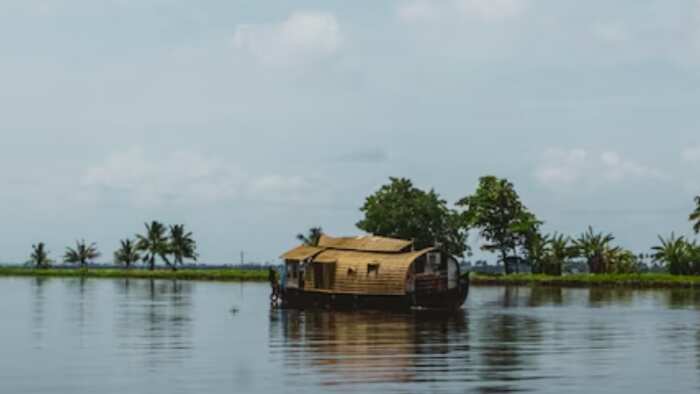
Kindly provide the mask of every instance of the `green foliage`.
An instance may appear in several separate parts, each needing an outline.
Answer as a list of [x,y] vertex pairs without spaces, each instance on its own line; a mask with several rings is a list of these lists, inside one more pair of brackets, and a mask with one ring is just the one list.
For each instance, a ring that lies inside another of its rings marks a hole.
[[86,267],[87,263],[97,258],[101,255],[99,252],[95,243],[88,244],[83,240],[79,240],[81,241],[76,241],[76,248],[67,247],[63,259],[65,263],[79,264],[81,268]]
[[[479,229],[481,237],[488,242],[482,246],[482,250],[493,252],[500,252],[501,258],[504,263],[510,253],[517,256],[518,248],[523,249],[526,255],[534,256],[541,252],[542,241],[538,231],[542,223],[522,204],[513,184],[506,179],[502,179],[492,176],[481,177],[476,193],[463,198],[456,204],[464,209],[463,217],[468,225]],[[510,273],[510,269],[506,266],[506,272]]]
[[687,241],[684,237],[677,237],[673,232],[669,237],[665,239],[659,235],[660,245],[653,247],[653,258],[657,261],[665,264],[669,272],[674,275],[696,275],[700,274],[700,248],[695,241],[691,242]]
[[610,273],[614,271],[610,260],[610,258],[619,252],[619,248],[611,246],[615,238],[612,234],[596,233],[590,225],[586,231],[573,241],[578,256],[586,259],[589,268],[589,272],[593,274]]
[[693,224],[694,231],[697,233],[700,233],[700,195],[695,197],[696,209],[690,214],[689,219]]
[[313,227],[309,229],[307,235],[300,233],[295,237],[306,246],[317,246],[323,233],[322,227]]
[[170,252],[175,256],[172,267],[174,271],[177,264],[183,265],[183,259],[191,259],[197,262],[198,255],[196,251],[196,243],[192,237],[192,232],[186,232],[184,225],[175,225],[170,227]]
[[544,257],[544,265],[542,271],[545,274],[559,276],[561,275],[564,267],[569,261],[577,255],[576,249],[571,242],[571,238],[562,234],[555,233],[548,238],[548,243],[545,256]]
[[47,251],[43,242],[37,243],[39,244],[32,245],[32,252],[30,255],[30,259],[27,263],[41,269],[46,269],[50,267],[53,262],[48,256],[49,252]]
[[50,277],[78,277],[101,278],[123,278],[156,279],[198,280],[215,281],[268,281],[268,271],[260,269],[243,270],[239,269],[184,269],[176,271],[159,269],[155,270],[133,269],[129,270],[121,269],[90,268],[82,269],[41,269],[22,267],[0,267],[0,276],[27,276]]
[[131,267],[132,264],[138,262],[141,258],[139,253],[134,242],[133,243],[130,239],[120,240],[120,247],[114,254],[114,263],[124,265],[127,269]]
[[598,286],[637,288],[700,288],[700,276],[687,276],[664,274],[640,273],[630,273],[626,274],[576,274],[560,276],[520,274],[505,276],[498,276],[474,274],[470,275],[472,285],[514,285],[521,286],[526,285],[537,286],[584,287],[600,287]]
[[147,263],[150,270],[154,270],[155,268],[156,259],[160,257],[168,266],[172,265],[166,256],[171,253],[171,245],[166,234],[166,227],[161,223],[157,221],[152,221],[150,224],[146,223],[146,235],[136,235],[137,241],[136,246],[137,250],[144,253],[142,256],[142,262]]
[[362,230],[375,235],[409,240],[413,240],[417,249],[441,244],[451,254],[455,256],[463,256],[468,249],[466,244],[467,230],[465,224],[458,213],[447,207],[447,203],[433,190],[426,192],[413,186],[409,179],[392,177],[389,184],[383,186],[375,193],[367,198],[361,210],[365,216],[356,226]]
[[638,257],[631,251],[619,248],[614,248],[609,251],[606,257],[607,265],[607,269],[606,273],[619,274],[624,274],[635,273],[639,271]]

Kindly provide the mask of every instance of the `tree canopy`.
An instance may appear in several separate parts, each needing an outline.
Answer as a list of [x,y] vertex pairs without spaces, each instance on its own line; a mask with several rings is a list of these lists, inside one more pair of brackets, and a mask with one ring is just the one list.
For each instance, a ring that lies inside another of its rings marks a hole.
[[49,253],[46,249],[44,242],[39,242],[38,244],[32,245],[32,252],[30,256],[29,264],[33,265],[38,268],[49,268],[53,261],[48,257]]
[[365,217],[357,223],[357,227],[362,230],[375,235],[409,240],[413,240],[416,248],[422,248],[441,244],[450,254],[461,257],[469,250],[466,244],[467,234],[467,229],[459,214],[455,210],[448,208],[447,203],[434,190],[426,191],[416,188],[409,179],[392,177],[389,184],[384,185],[376,192],[368,197],[361,209]]
[[142,259],[143,263],[148,263],[150,270],[154,270],[155,266],[156,258],[160,257],[168,266],[172,265],[166,256],[171,253],[171,246],[166,233],[166,226],[157,221],[153,221],[149,224],[145,223],[146,235],[136,235],[137,239],[136,247],[138,251],[143,252]]
[[64,257],[64,262],[68,263],[72,263],[79,264],[81,268],[86,266],[88,262],[89,262],[97,258],[101,255],[97,248],[97,245],[94,243],[88,244],[83,240],[79,240],[81,241],[76,241],[76,248],[67,247]]
[[693,227],[695,232],[700,234],[700,195],[695,197],[696,208],[695,209],[690,215],[689,220],[693,223]]
[[182,265],[185,259],[190,259],[196,262],[198,257],[196,241],[193,238],[192,232],[185,231],[185,225],[174,225],[170,227],[170,247],[169,251],[173,254],[174,259],[173,270],[178,264]]
[[323,229],[319,226],[317,227],[313,227],[308,230],[307,234],[300,233],[295,237],[306,246],[317,246],[323,233]]
[[138,262],[141,258],[140,254],[139,254],[135,244],[132,240],[128,239],[120,240],[120,248],[114,252],[114,261],[115,263],[124,265],[126,268],[130,268],[132,264]]
[[539,228],[542,223],[524,206],[515,190],[514,185],[506,179],[500,179],[494,176],[487,176],[480,178],[478,187],[475,193],[465,197],[457,202],[457,206],[462,207],[464,220],[470,226],[479,229],[481,237],[487,242],[480,248],[487,251],[500,253],[501,259],[505,262],[510,254],[517,257],[519,248],[523,249],[526,254],[530,254],[540,247],[541,239]]

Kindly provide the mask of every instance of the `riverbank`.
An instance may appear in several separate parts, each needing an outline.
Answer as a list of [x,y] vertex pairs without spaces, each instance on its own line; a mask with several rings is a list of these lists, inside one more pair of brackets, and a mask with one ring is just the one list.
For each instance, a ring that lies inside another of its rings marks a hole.
[[90,268],[86,269],[72,268],[56,268],[42,269],[23,267],[0,267],[0,277],[16,276],[31,277],[74,277],[97,278],[124,278],[157,279],[197,280],[206,281],[233,281],[237,282],[248,281],[254,281],[259,282],[268,280],[268,272],[264,270],[248,270],[231,268],[217,269],[181,269],[174,271],[167,269],[157,269],[153,271],[142,269],[130,269]]
[[659,274],[645,273],[643,274],[603,274],[599,275],[581,274],[575,274],[560,276],[555,276],[524,274],[515,274],[506,276],[496,275],[470,274],[470,284],[478,286],[543,286],[566,287],[617,287],[640,288],[700,288],[700,276],[679,276],[667,274]]

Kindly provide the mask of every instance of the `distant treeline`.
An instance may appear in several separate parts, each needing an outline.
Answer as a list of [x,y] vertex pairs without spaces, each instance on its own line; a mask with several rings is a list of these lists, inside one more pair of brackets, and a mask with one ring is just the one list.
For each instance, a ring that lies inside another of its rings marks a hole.
[[[636,253],[615,244],[615,237],[612,233],[597,232],[592,225],[580,234],[574,236],[558,233],[547,234],[542,232],[543,221],[524,205],[511,181],[493,176],[480,177],[476,191],[460,199],[452,207],[433,190],[425,191],[416,187],[407,178],[390,178],[390,182],[368,197],[361,209],[365,217],[356,224],[359,229],[375,235],[412,240],[417,248],[439,245],[454,256],[461,257],[472,254],[466,241],[470,232],[478,232],[482,250],[495,253],[506,274],[518,272],[524,266],[532,273],[559,276],[564,272],[586,272],[594,274],[618,274],[666,271],[675,275],[700,275],[700,246],[697,241],[673,234],[667,237],[659,236],[659,245],[653,246],[648,253]],[[296,236],[305,243],[314,246],[322,232],[321,227],[313,227],[308,233]],[[694,198],[696,207],[689,217],[695,233],[700,233],[700,195]]]
[[[149,270],[153,271],[158,261],[164,262],[166,266],[174,271],[185,265],[185,260],[197,261],[198,256],[196,243],[191,232],[186,231],[184,225],[172,225],[168,227],[157,221],[145,224],[145,233],[135,235],[134,239],[128,238],[121,240],[119,249],[115,250],[113,262],[121,268],[131,269],[134,264],[143,263]],[[63,263],[76,265],[83,269],[101,267],[92,263],[101,255],[95,243],[88,243],[84,240],[78,240],[74,247],[66,247],[63,257]],[[26,264],[41,269],[47,269],[53,266],[54,262],[50,257],[50,253],[43,242],[32,245],[32,252]]]

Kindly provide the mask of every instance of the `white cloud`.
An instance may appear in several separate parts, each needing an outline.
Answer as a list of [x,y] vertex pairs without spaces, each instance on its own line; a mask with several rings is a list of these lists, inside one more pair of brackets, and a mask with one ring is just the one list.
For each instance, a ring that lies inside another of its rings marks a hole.
[[160,157],[157,152],[148,152],[138,146],[123,152],[119,152],[106,159],[105,163],[89,168],[83,175],[81,183],[87,190],[113,197],[123,197],[137,205],[153,205],[167,203],[210,203],[236,199],[242,197],[265,201],[284,202],[297,202],[311,187],[310,182],[299,176],[267,175],[257,176],[246,173],[238,165],[214,158],[208,157],[196,152],[178,151]]
[[682,157],[684,161],[691,162],[700,162],[700,145],[695,146],[688,147],[682,150]]
[[454,0],[450,1],[434,0],[412,0],[400,4],[397,10],[398,19],[406,23],[429,22],[436,22],[455,17],[466,19],[473,19],[488,22],[512,19],[521,15],[525,10],[527,6],[527,0]]
[[544,154],[540,163],[535,170],[534,176],[541,184],[554,188],[572,186],[576,187],[615,183],[631,180],[660,180],[668,177],[661,171],[641,164],[623,157],[616,152],[608,151],[597,154],[592,154],[583,149],[548,149]]
[[337,52],[340,47],[342,39],[340,26],[335,16],[331,13],[317,12],[294,12],[285,20],[279,23],[265,24],[253,24],[241,25],[237,27],[233,38],[233,43],[236,48],[248,51],[260,61],[269,65],[287,65],[291,63],[297,63],[331,55]]

